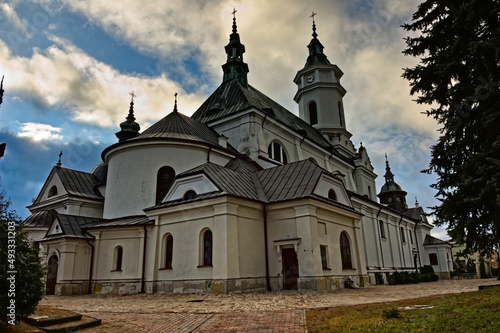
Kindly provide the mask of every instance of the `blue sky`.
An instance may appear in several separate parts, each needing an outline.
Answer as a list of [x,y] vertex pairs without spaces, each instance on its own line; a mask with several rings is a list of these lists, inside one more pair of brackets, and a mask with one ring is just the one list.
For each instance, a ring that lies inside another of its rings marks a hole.
[[[262,0],[230,1],[149,1],[129,0],[126,6],[121,1],[13,0],[0,2],[0,75],[4,75],[4,101],[0,109],[0,142],[7,142],[7,152],[0,162],[1,184],[19,215],[24,218],[30,214],[26,207],[36,197],[61,150],[63,166],[89,172],[100,160],[100,151],[117,140],[114,135],[127,114],[131,90],[136,92],[135,107],[136,117],[143,130],[172,110],[174,93],[179,92],[179,111],[190,116],[222,81],[221,65],[225,62],[224,48],[231,30],[233,6],[237,9],[238,31],[246,47],[245,60],[250,68],[249,83],[293,112],[298,113],[293,97],[297,89],[292,78],[304,65],[311,36],[311,12],[316,11],[317,32],[329,59],[343,70],[342,84],[348,92],[344,99],[347,126],[357,147],[362,142],[367,149],[377,174],[378,191],[382,185],[385,168],[384,153],[388,154],[396,181],[408,192],[407,201],[412,206],[416,196],[423,207],[437,205],[433,190],[429,187],[435,176],[419,173],[428,166],[430,147],[437,138],[437,125],[420,113],[426,109],[412,101],[407,82],[401,78],[402,68],[414,65],[418,60],[402,56],[405,33],[399,25],[410,20],[420,1],[379,0],[367,1],[295,0],[272,2]],[[435,236],[446,238],[443,228],[433,230]]]

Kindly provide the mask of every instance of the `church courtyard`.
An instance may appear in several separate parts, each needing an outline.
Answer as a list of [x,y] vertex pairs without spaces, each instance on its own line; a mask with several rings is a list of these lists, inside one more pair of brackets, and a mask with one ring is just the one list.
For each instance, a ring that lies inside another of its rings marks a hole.
[[471,280],[442,280],[435,282],[405,285],[374,285],[359,289],[343,289],[331,292],[284,292],[228,294],[140,294],[124,296],[85,295],[81,296],[46,296],[39,305],[74,311],[86,315],[102,319],[102,325],[84,330],[82,332],[290,332],[305,332],[306,323],[305,314],[307,309],[321,308],[394,301],[438,295],[477,291],[480,285],[491,285],[498,284],[497,279],[473,279]]

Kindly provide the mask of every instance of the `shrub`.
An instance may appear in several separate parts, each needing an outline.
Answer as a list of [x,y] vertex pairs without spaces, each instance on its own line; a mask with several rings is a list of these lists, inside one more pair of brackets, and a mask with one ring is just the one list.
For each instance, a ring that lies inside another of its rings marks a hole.
[[396,319],[400,318],[400,311],[394,308],[393,308],[389,310],[384,310],[382,314],[382,317],[386,319]]
[[425,265],[420,268],[420,273],[423,274],[433,274],[435,273],[432,266],[430,265]]
[[378,272],[376,272],[375,275],[375,280],[377,285],[383,285],[384,283],[384,281],[382,273]]
[[413,272],[411,273],[410,273],[412,280],[412,282],[416,284],[420,282],[421,280],[421,275],[417,272]]

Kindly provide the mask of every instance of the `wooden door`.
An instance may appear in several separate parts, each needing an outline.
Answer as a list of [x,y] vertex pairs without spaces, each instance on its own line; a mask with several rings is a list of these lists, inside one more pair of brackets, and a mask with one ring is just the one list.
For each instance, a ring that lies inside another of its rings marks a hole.
[[297,280],[299,275],[298,272],[298,260],[296,252],[293,248],[286,248],[282,250],[282,260],[283,282],[283,288],[289,290],[297,290],[298,288]]
[[57,256],[56,255],[52,255],[49,259],[48,264],[48,269],[46,285],[46,294],[49,295],[54,295],[55,291],[55,288],[57,280],[58,260]]

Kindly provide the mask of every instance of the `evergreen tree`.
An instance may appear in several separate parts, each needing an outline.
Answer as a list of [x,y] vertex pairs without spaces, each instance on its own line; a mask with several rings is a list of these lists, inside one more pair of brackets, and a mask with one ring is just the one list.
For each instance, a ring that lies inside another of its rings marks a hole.
[[23,231],[19,225],[20,220],[15,211],[10,210],[10,201],[5,198],[5,193],[0,190],[0,321],[7,323],[13,324],[24,316],[32,314],[44,293],[44,284],[43,279],[45,275],[45,270],[40,261],[38,248],[28,239],[27,234]]
[[428,105],[427,116],[433,117],[440,126],[440,135],[436,144],[432,146],[429,168],[422,172],[437,174],[437,182],[431,186],[437,190],[436,198],[440,201],[440,205],[432,207],[437,226],[447,224],[448,234],[460,244],[465,244],[467,252],[478,251],[482,253],[499,245],[500,209],[500,66],[500,2],[496,0],[425,0],[413,15],[411,23],[404,24],[403,28],[412,34],[406,38],[407,47],[403,54],[421,58],[416,67],[404,69],[403,77],[409,80],[412,94],[417,96],[416,103]]

